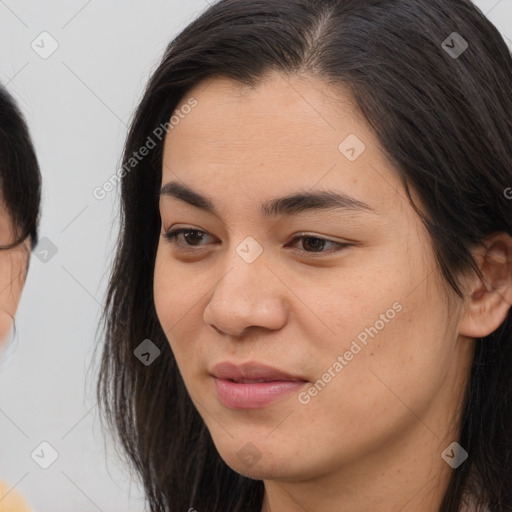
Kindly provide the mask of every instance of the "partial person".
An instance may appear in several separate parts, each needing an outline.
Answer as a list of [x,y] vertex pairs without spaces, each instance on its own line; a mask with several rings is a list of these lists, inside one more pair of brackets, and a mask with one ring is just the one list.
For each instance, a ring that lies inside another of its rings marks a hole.
[[[38,163],[27,125],[13,97],[4,87],[0,85],[0,360],[5,357],[7,342],[16,334],[14,318],[28,272],[31,250],[38,242],[38,230],[41,189],[41,177]],[[0,512],[27,512],[31,510],[26,500],[12,485],[0,481]],[[13,391],[7,389],[0,392],[7,393]]]

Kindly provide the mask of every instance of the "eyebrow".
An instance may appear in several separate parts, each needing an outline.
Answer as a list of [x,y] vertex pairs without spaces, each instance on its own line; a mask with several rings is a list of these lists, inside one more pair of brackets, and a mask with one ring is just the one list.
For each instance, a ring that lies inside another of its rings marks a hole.
[[[375,210],[365,203],[342,192],[315,190],[317,191],[299,192],[282,197],[271,199],[261,205],[260,212],[262,216],[269,217],[283,215],[297,215],[308,210],[334,210],[366,212],[376,214]],[[195,207],[219,216],[212,200],[183,184],[174,181],[166,184],[161,188],[160,196],[173,197],[181,200]]]

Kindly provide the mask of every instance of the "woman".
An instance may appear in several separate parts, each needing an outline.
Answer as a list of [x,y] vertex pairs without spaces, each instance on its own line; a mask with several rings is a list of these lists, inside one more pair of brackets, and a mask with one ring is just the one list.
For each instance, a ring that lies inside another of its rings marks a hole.
[[138,107],[126,142],[122,183],[122,230],[107,297],[104,325],[106,336],[98,391],[105,417],[144,483],[151,511],[403,511],[512,511],[512,317],[512,202],[508,193],[512,184],[512,57],[499,32],[471,2],[431,0],[222,0],[208,9],[171,42]]
[[[3,348],[13,327],[14,317],[28,270],[30,252],[37,242],[41,181],[39,168],[35,153],[25,121],[13,98],[4,88],[0,86],[0,187],[1,193],[0,210],[0,344]],[[22,512],[30,510],[26,500],[8,484],[0,482],[0,512]]]

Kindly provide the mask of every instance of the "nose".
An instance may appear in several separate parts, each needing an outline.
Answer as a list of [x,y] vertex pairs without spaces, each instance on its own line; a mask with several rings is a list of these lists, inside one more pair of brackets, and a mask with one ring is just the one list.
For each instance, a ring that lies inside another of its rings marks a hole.
[[214,288],[210,300],[205,308],[203,315],[204,322],[211,326],[217,331],[235,337],[243,337],[246,331],[252,328],[262,328],[270,330],[277,330],[282,328],[286,323],[288,315],[288,306],[286,294],[288,289],[282,281],[276,276],[277,272],[268,267],[262,254],[255,262],[247,263],[236,254],[231,260],[229,269],[217,283]]

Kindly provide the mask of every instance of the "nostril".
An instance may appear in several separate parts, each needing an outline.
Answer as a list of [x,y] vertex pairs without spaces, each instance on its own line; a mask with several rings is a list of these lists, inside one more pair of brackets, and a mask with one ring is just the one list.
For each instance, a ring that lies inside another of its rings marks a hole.
[[223,332],[214,325],[211,325],[212,328],[219,334],[223,334]]

